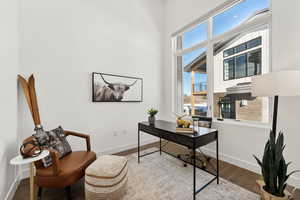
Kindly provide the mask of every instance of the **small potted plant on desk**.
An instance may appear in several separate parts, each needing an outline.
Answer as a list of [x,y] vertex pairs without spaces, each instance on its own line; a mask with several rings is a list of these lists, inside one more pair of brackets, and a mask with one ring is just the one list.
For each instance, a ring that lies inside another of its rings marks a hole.
[[159,111],[153,108],[152,108],[147,111],[147,112],[149,116],[148,119],[150,125],[154,125],[155,123],[155,116],[158,112]]
[[263,180],[257,180],[257,183],[260,189],[261,200],[285,200],[292,199],[292,194],[286,190],[287,182],[288,178],[294,173],[299,171],[294,171],[288,174],[287,169],[291,162],[286,163],[283,155],[283,151],[285,147],[284,142],[284,137],[282,132],[280,132],[276,140],[276,133],[271,130],[269,139],[265,146],[264,153],[262,161],[255,156],[254,157],[260,166],[262,171]]

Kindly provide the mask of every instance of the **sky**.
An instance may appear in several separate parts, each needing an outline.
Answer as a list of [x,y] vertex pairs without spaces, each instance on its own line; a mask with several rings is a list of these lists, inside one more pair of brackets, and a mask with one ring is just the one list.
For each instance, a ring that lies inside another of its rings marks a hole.
[[[257,11],[264,9],[269,7],[269,0],[245,0],[240,3],[225,11],[213,17],[213,36],[215,36],[226,32],[237,26],[247,19]],[[188,48],[198,43],[205,41],[207,38],[207,28],[208,26],[206,21],[193,29],[183,34],[183,49]],[[198,49],[185,55],[182,57],[183,61],[183,67],[187,65],[202,53],[206,51],[206,47],[201,49]],[[184,84],[183,83],[184,95],[191,95],[191,77],[190,73],[184,72],[183,78]],[[196,73],[195,83],[203,82],[207,82],[207,75],[199,74]]]

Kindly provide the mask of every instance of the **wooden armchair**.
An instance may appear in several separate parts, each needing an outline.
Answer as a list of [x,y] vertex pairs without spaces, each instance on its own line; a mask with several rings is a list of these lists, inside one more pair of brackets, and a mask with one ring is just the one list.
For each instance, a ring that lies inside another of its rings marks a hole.
[[[50,155],[52,159],[53,164],[46,168],[43,165],[42,161],[38,161],[34,163],[36,168],[35,182],[39,188],[38,195],[41,199],[42,192],[42,188],[65,188],[67,192],[68,198],[70,200],[70,186],[76,182],[80,179],[85,175],[85,170],[92,162],[96,160],[96,154],[91,151],[90,140],[90,136],[85,134],[78,133],[70,131],[65,131],[66,136],[74,136],[82,138],[86,140],[86,151],[74,151],[64,157],[60,159],[57,151],[53,150],[48,150],[50,151]],[[27,142],[33,139],[33,137],[29,137],[23,142]]]
[[[68,137],[70,135],[82,138],[86,140],[87,151],[74,151],[60,159],[57,151],[50,150],[50,155],[52,159],[53,164],[49,167],[45,168],[42,161],[35,162],[36,172],[35,178],[35,183],[39,186],[39,190],[38,194],[41,198],[42,188],[66,188],[68,196],[68,199],[70,199],[70,186],[77,181],[82,178],[85,174],[85,170],[96,158],[96,154],[91,151],[90,143],[90,139],[89,135],[87,135],[70,131],[65,131],[65,133]],[[35,88],[35,80],[33,74],[29,77],[28,81],[23,77],[19,74],[18,79],[24,92],[25,97],[36,128],[42,127],[40,118],[37,98]],[[25,139],[24,143],[34,139],[30,137]]]

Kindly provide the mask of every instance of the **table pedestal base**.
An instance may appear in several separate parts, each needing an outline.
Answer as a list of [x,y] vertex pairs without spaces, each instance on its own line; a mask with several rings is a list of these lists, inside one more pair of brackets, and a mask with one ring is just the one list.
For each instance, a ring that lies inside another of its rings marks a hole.
[[34,196],[34,164],[32,163],[29,164],[30,170],[30,200],[34,200],[35,199]]

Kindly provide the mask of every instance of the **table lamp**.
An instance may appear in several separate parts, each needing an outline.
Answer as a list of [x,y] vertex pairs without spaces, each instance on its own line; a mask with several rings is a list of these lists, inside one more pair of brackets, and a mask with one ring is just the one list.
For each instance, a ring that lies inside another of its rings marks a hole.
[[273,96],[274,98],[273,120],[272,125],[272,132],[273,130],[276,134],[277,119],[278,105],[278,100],[279,96],[300,96],[300,71],[280,71],[276,72],[273,72],[257,76],[252,77],[252,96],[256,97],[259,96]]

